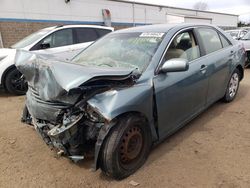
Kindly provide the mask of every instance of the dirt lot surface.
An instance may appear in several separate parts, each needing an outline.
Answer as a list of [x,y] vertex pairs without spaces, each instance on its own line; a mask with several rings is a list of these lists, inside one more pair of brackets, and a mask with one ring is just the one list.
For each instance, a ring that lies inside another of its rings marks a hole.
[[71,162],[65,158],[56,158],[53,153],[38,136],[33,128],[20,122],[20,118],[24,101],[24,97],[9,96],[0,90],[0,187],[133,187],[130,183],[132,180],[139,183],[138,187],[224,187],[228,188],[241,187],[250,187],[250,76],[250,70],[248,69],[245,74],[245,79],[241,84],[239,92],[236,100],[229,104],[224,104],[220,102],[215,104],[181,130],[154,149],[151,153],[145,165],[133,175],[122,181],[115,181],[103,175],[99,169],[97,172],[90,171],[92,160],[84,161],[78,165]]

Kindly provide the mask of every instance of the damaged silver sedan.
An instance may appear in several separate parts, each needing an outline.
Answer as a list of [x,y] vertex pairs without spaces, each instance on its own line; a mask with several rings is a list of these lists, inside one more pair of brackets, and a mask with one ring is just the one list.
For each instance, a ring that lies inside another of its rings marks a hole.
[[36,55],[29,52],[19,52],[16,57],[16,66],[24,74],[29,86],[27,94],[26,106],[23,116],[23,121],[31,123],[46,143],[56,149],[58,153],[67,156],[73,160],[77,161],[92,153],[94,157],[94,169],[101,168],[104,173],[116,179],[121,179],[130,175],[143,165],[149,153],[151,147],[176,131],[219,99],[229,102],[235,98],[239,87],[239,82],[243,79],[245,54],[243,46],[235,41],[226,37],[223,31],[218,28],[208,25],[197,25],[183,24],[181,25],[161,25],[147,26],[122,30],[109,34],[96,42],[81,53],[71,62],[62,62],[54,61],[45,56]]

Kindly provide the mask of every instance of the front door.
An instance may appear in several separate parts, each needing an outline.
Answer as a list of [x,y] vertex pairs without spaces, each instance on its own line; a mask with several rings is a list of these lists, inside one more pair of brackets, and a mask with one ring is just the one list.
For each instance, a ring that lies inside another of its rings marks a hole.
[[206,99],[208,87],[208,80],[206,72],[206,67],[199,61],[200,53],[199,46],[195,37],[192,30],[188,30],[181,33],[176,36],[172,41],[163,59],[163,63],[164,62],[173,58],[186,58],[189,62],[189,70],[182,72],[176,72],[160,73],[156,75],[153,81],[154,83],[156,104],[157,108],[158,118],[158,128],[160,140],[170,134],[181,126],[188,120],[189,120],[198,113],[203,110],[206,104]]

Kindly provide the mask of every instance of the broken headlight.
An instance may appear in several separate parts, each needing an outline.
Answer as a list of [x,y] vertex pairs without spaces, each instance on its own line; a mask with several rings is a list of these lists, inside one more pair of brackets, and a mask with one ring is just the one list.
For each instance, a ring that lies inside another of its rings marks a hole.
[[88,117],[88,119],[92,121],[93,122],[98,123],[102,123],[106,120],[105,119],[97,109],[92,107],[93,106],[87,105],[86,109],[86,113]]

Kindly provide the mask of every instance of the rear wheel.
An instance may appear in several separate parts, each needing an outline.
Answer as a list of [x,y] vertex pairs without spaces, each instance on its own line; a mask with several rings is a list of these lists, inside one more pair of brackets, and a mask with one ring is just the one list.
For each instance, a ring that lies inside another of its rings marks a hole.
[[230,80],[227,87],[226,93],[223,99],[225,102],[229,102],[233,101],[237,94],[239,86],[240,78],[240,73],[238,69],[236,69],[231,76]]
[[13,68],[6,74],[5,81],[4,86],[5,84],[5,88],[9,93],[17,95],[24,95],[26,93],[28,86],[26,81],[25,80],[23,75],[15,68]]
[[151,147],[151,136],[150,131],[146,122],[144,118],[139,117],[135,116],[127,116],[119,120],[119,121],[111,131],[104,143],[102,149],[99,163],[102,170],[105,174],[112,177],[116,179],[122,179],[130,175],[143,165],[147,158]]

